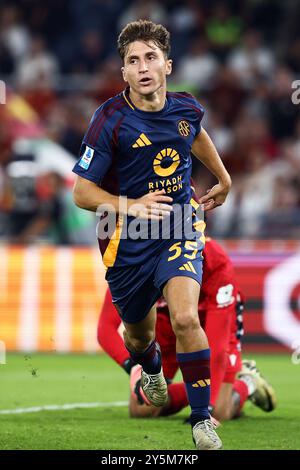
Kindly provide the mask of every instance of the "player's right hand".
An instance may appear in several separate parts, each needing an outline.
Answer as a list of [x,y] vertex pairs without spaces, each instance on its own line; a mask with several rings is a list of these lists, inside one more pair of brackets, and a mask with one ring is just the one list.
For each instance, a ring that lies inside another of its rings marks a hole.
[[128,200],[128,215],[130,215],[138,218],[156,220],[161,220],[170,214],[173,209],[171,205],[173,198],[165,195],[165,189],[153,192],[152,192],[145,195],[138,199],[132,200]]

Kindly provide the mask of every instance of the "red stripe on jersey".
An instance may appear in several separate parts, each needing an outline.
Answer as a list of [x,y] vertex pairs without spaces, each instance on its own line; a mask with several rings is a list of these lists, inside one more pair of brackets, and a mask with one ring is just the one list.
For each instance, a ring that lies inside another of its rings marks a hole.
[[[85,141],[89,144],[93,146],[96,144],[98,138],[104,124],[108,117],[109,117],[119,108],[117,107],[121,105],[122,101],[123,100],[119,99],[109,104],[99,115],[93,123],[90,128],[86,136]],[[125,106],[124,103],[121,107]]]
[[117,122],[113,130],[112,137],[112,142],[113,146],[112,146],[114,150],[117,148],[118,142],[119,133],[120,127],[125,117],[126,116],[122,116]]
[[[191,99],[195,98],[193,96],[188,94],[189,93],[184,93],[168,92],[169,95],[176,97],[182,98],[184,96]],[[190,103],[187,103],[188,105],[198,113],[202,115],[203,113],[197,107]]]
[[120,195],[119,186],[119,177],[117,169],[117,158],[118,140],[119,130],[122,123],[125,117],[126,116],[122,116],[117,122],[113,130],[112,134],[111,143],[111,147],[112,161],[109,169],[108,170],[101,183],[101,188],[110,193],[114,195]]
[[102,120],[105,115],[107,109],[111,108],[111,107],[115,106],[119,103],[119,99],[112,102],[105,106],[103,110],[99,114],[93,123],[88,131],[87,136],[88,139],[91,139],[91,143],[93,140],[95,131],[96,131],[99,124]]
[[125,106],[125,105],[121,103],[123,102],[118,100],[113,103],[112,103],[105,109],[105,113],[101,114],[92,132],[90,137],[91,141],[91,145],[95,146],[96,144],[102,129],[107,119],[113,115],[115,111],[116,111]]
[[195,98],[190,93],[184,92],[167,92],[168,95],[177,96],[181,97],[184,96],[190,98]]

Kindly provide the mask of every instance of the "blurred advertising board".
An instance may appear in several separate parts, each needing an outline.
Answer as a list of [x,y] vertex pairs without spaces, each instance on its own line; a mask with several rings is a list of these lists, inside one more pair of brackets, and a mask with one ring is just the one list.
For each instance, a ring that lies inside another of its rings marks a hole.
[[[5,345],[7,351],[92,352],[99,350],[96,339],[97,323],[106,290],[105,271],[97,248],[80,248],[37,246],[21,247],[1,245],[0,253],[0,339]],[[246,298],[246,305],[244,317],[245,326],[244,349],[255,351],[282,351],[293,348],[295,343],[300,341],[300,242],[268,241],[221,241],[233,261],[240,287]]]

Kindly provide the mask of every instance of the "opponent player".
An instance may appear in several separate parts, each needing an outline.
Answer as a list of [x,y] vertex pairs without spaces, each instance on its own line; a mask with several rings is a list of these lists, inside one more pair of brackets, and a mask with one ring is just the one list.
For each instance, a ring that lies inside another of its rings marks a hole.
[[[78,206],[92,211],[108,209],[118,215],[113,236],[110,228],[110,240],[98,235],[104,263],[108,268],[106,276],[112,296],[125,327],[124,337],[131,359],[142,366],[142,388],[149,401],[155,406],[163,406],[168,399],[167,385],[161,369],[161,354],[154,338],[156,315],[154,305],[162,293],[168,305],[172,327],[176,337],[177,358],[184,380],[191,409],[192,436],[197,449],[219,449],[222,444],[211,423],[208,409],[210,396],[210,352],[206,336],[200,325],[198,315],[198,301],[202,275],[203,223],[198,219],[190,185],[191,164],[191,151],[216,177],[218,182],[200,201],[207,210],[223,204],[231,185],[231,180],[211,140],[201,125],[204,110],[194,97],[185,93],[166,93],[166,78],[172,71],[172,62],[168,57],[170,47],[168,30],[145,19],[126,25],[118,39],[118,49],[123,61],[123,78],[129,85],[125,91],[104,103],[95,113],[83,141],[80,160],[73,169],[78,176],[74,188],[74,200]],[[118,189],[113,194],[112,183],[118,180]],[[194,387],[201,379],[206,387]]]
[[[244,361],[242,366],[240,338],[243,334],[243,324],[242,319],[243,303],[239,294],[232,264],[229,258],[217,242],[208,238],[203,252],[204,258],[204,268],[203,283],[199,303],[199,316],[207,335],[211,349],[211,404],[213,416],[221,421],[238,417],[245,402],[248,398],[257,406],[266,411],[272,411],[276,405],[276,399],[274,390],[260,374],[254,361]],[[130,359],[120,334],[121,321],[112,303],[109,291],[107,291],[98,324],[98,342],[106,352],[110,356],[131,375],[131,386],[132,390],[129,407],[131,417],[141,417],[169,415],[178,412],[188,404],[184,383],[171,383],[178,369],[178,364],[176,360],[176,339],[172,330],[166,303],[163,298],[158,301],[157,312],[156,336],[161,347],[164,374],[169,383],[168,388],[169,398],[167,404],[160,408],[150,406],[140,387],[140,366],[134,366]],[[239,371],[239,379],[235,378]]]

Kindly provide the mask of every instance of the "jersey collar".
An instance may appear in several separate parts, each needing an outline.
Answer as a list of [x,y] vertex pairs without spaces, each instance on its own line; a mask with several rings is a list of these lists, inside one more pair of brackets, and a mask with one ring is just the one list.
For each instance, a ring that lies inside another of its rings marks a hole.
[[129,94],[130,90],[130,89],[129,85],[124,91],[123,89],[122,95],[125,101],[130,108],[142,116],[150,118],[156,116],[158,116],[164,113],[168,107],[168,100],[166,96],[166,99],[165,104],[161,111],[144,111],[139,109],[135,106],[130,98]]

